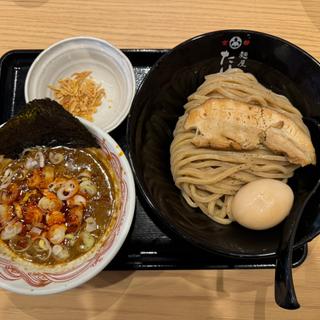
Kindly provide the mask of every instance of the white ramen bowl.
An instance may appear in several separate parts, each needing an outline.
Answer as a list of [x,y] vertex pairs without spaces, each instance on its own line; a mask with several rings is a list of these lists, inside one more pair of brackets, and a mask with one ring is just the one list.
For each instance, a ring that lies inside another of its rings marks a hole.
[[71,77],[74,72],[92,71],[91,77],[105,89],[106,96],[103,100],[102,104],[97,110],[93,117],[93,123],[105,131],[109,132],[118,126],[126,117],[130,109],[132,100],[135,93],[135,80],[133,68],[128,58],[118,49],[104,40],[91,37],[76,37],[63,40],[52,45],[42,52],[34,61],[29,70],[26,78],[24,90],[26,102],[47,97],[54,99],[54,95],[52,90],[48,88],[48,85],[57,85],[58,81],[66,77]]
[[19,265],[4,257],[0,257],[0,287],[16,293],[31,295],[43,295],[56,293],[71,289],[84,283],[99,273],[108,265],[118,252],[126,238],[133,220],[136,198],[134,181],[131,169],[127,160],[123,152],[119,146],[111,137],[111,136],[87,121],[78,118],[96,138],[101,148],[109,159],[114,171],[120,180],[121,188],[121,209],[116,222],[115,226],[107,239],[92,257],[71,269],[59,272],[27,272]]

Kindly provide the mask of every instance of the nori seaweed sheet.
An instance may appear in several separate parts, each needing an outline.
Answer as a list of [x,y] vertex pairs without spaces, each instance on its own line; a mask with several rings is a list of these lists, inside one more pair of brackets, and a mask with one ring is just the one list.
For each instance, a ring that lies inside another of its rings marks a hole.
[[35,146],[46,146],[50,147],[59,146],[63,146],[76,148],[85,147],[99,147],[96,140],[93,136],[80,121],[64,109],[61,105],[54,101],[48,98],[42,99],[34,100],[25,105],[17,115],[7,121],[0,129],[0,154],[8,158],[16,159],[24,149]]

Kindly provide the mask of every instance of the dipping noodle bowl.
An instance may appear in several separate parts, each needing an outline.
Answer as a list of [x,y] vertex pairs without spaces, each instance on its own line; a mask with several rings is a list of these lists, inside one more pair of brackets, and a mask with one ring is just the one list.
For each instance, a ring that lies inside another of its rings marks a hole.
[[[265,34],[251,31],[229,30],[209,33],[191,39],[177,46],[157,62],[144,81],[134,100],[129,119],[127,134],[130,150],[130,159],[141,191],[154,216],[171,235],[182,238],[204,249],[229,256],[244,257],[272,256],[276,254],[280,237],[282,223],[303,191],[311,192],[319,177],[318,159],[319,141],[317,118],[320,114],[319,94],[314,83],[320,81],[320,65],[305,52],[284,40]],[[301,220],[296,239],[296,247],[310,240],[320,232],[316,227],[319,217],[315,202],[311,202]]]
[[[1,286],[12,291],[25,294],[46,294],[60,292],[78,285],[90,279],[107,266],[119,250],[126,237],[132,222],[135,204],[135,191],[132,173],[123,152],[110,136],[85,120],[79,121],[63,110],[62,106],[50,100],[35,100],[16,117],[10,120],[0,129],[3,137],[13,128],[21,134],[25,131],[24,138],[28,146],[20,152],[21,146],[11,143],[0,162],[0,272],[3,279]],[[49,126],[51,141],[47,141],[40,134],[49,127],[37,128],[36,133],[26,133],[32,125],[48,113],[54,118],[53,122],[65,122],[59,126]],[[66,140],[59,142],[60,133]],[[35,145],[29,142],[35,141]]]

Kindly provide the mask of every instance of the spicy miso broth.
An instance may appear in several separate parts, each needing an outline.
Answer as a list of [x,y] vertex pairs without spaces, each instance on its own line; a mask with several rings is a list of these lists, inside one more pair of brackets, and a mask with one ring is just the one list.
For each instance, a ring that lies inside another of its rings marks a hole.
[[24,151],[20,158],[16,160],[3,160],[0,175],[0,237],[3,243],[16,255],[28,261],[39,264],[54,265],[71,261],[91,250],[112,227],[113,215],[117,208],[117,203],[116,199],[118,190],[116,182],[107,160],[100,149],[93,148],[75,149],[63,147],[48,148],[44,147],[36,147]]

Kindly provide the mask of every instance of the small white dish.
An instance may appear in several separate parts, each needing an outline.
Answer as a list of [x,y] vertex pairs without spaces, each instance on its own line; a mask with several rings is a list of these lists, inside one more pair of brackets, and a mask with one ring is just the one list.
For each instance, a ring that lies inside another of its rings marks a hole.
[[120,249],[126,238],[133,220],[136,198],[134,181],[132,172],[128,162],[123,152],[117,143],[112,139],[110,135],[104,132],[88,121],[78,118],[96,138],[102,149],[110,161],[110,163],[121,182],[121,209],[114,228],[105,242],[97,251],[93,257],[83,262],[72,269],[61,272],[30,272],[26,271],[19,265],[4,257],[0,256],[0,288],[8,290],[17,293],[29,295],[46,295],[65,291],[80,285],[92,278],[104,269],[111,261]]
[[25,98],[26,102],[47,97],[54,99],[53,91],[47,85],[57,85],[58,80],[67,77],[71,77],[73,73],[90,70],[92,72],[91,76],[105,89],[106,95],[101,106],[97,110],[93,117],[93,123],[106,132],[109,132],[118,126],[126,117],[130,109],[135,92],[135,80],[133,68],[128,58],[118,49],[106,41],[101,39],[90,37],[76,37],[63,40],[52,45],[45,50],[35,59],[28,72],[25,83]]

